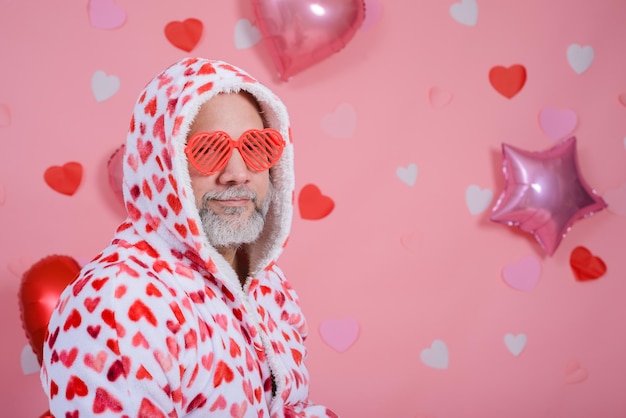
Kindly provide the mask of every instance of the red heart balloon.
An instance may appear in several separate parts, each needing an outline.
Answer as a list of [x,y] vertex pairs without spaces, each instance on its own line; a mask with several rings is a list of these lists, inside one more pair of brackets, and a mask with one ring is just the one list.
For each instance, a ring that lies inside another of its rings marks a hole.
[[49,319],[59,299],[60,295],[67,285],[71,283],[78,274],[81,268],[78,262],[70,256],[53,255],[40,260],[24,273],[19,288],[19,299],[20,315],[23,327],[30,345],[36,355],[40,365],[42,360],[43,343]]
[[353,37],[365,18],[365,6],[363,0],[252,0],[259,30],[267,46],[272,59],[281,79],[286,81],[295,74],[323,60],[342,49]]

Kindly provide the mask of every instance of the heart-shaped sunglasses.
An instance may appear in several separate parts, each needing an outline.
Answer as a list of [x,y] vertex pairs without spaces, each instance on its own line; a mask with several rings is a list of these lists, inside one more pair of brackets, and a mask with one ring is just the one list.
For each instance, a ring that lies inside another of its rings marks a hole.
[[252,170],[261,172],[270,168],[280,159],[285,146],[285,142],[281,134],[275,129],[267,128],[262,130],[255,129],[247,130],[236,140],[232,139],[228,134],[222,131],[206,132],[198,132],[191,137],[185,147],[185,152],[189,161],[197,170],[206,175],[214,174],[223,169],[228,162],[234,149],[238,149],[247,166]]

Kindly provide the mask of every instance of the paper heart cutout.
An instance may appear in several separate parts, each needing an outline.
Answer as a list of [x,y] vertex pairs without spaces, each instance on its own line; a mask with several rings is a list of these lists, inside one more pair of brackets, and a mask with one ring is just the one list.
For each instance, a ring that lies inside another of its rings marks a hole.
[[476,215],[481,213],[488,208],[491,203],[493,199],[493,191],[488,189],[482,189],[477,185],[469,185],[466,190],[466,196],[465,196],[467,208],[472,215]]
[[595,256],[586,248],[582,246],[578,246],[572,250],[570,257],[570,265],[575,276],[578,281],[588,281],[597,279],[601,277],[606,273],[607,267],[603,260],[599,257]]
[[505,334],[504,341],[507,348],[514,356],[519,356],[525,347],[527,341],[527,337],[524,333],[516,335],[512,334]]
[[20,361],[23,375],[28,375],[38,373],[40,372],[40,366],[38,362],[37,356],[34,352],[30,345],[25,345],[21,352]]
[[418,167],[416,163],[412,163],[405,167],[401,166],[396,169],[396,174],[399,179],[407,185],[412,186],[415,184],[418,174]]
[[497,66],[492,67],[489,72],[489,79],[490,83],[497,92],[509,99],[515,96],[522,89],[525,84],[527,75],[526,74],[526,70],[524,66],[520,64],[516,64],[509,67]]
[[199,20],[195,18],[189,18],[182,21],[172,21],[166,24],[164,30],[166,38],[172,45],[186,52],[191,52],[196,47],[200,40],[203,32],[203,23]]
[[256,26],[252,25],[248,19],[239,19],[236,23],[235,27],[234,36],[234,40],[236,49],[246,49],[251,47],[257,44],[261,40],[261,36],[260,32]]
[[439,108],[443,107],[447,105],[452,101],[453,95],[452,93],[442,88],[438,87],[431,87],[429,90],[429,102],[432,108]]
[[10,260],[7,264],[7,268],[14,276],[18,277],[22,277],[23,273],[33,264],[33,258],[28,256],[23,256],[15,259]]
[[440,369],[447,369],[449,365],[449,354],[447,346],[445,342],[437,339],[433,341],[430,348],[423,349],[420,353],[420,358],[423,363],[428,366],[433,368]]
[[345,318],[336,320],[330,319],[323,320],[320,325],[319,330],[321,338],[326,344],[336,351],[341,353],[344,352],[354,344],[358,338],[360,327],[358,321],[353,318]]
[[[626,183],[624,183],[618,187],[614,189],[609,189],[604,192],[603,198],[608,205],[607,210],[617,215],[622,216],[626,216]],[[626,146],[626,138],[624,141]]]
[[353,106],[344,102],[338,106],[334,112],[323,116],[320,124],[323,131],[330,136],[334,138],[349,138],[353,137],[356,127],[356,112]]
[[120,85],[120,81],[118,77],[114,75],[107,75],[103,70],[97,70],[92,76],[91,85],[93,94],[97,102],[101,102],[106,100],[114,95],[119,89]]
[[88,7],[88,15],[91,26],[100,29],[114,29],[120,27],[125,23],[126,17],[125,11],[120,7],[116,5],[114,0],[89,0]]
[[578,122],[578,116],[575,111],[568,109],[561,109],[561,110],[550,108],[545,108],[540,110],[539,115],[539,123],[541,128],[551,139],[556,140],[562,139],[572,133],[576,127]]
[[475,26],[477,22],[478,16],[478,8],[477,4],[475,0],[462,0],[461,2],[452,4],[450,7],[449,12],[452,18],[459,23],[469,26]]
[[412,253],[418,253],[419,247],[422,241],[422,234],[418,231],[409,232],[404,234],[400,237],[400,242],[403,248]]
[[366,11],[365,16],[363,22],[358,30],[364,31],[368,30],[372,27],[379,22],[382,15],[382,6],[379,0],[364,0],[364,6]]
[[541,265],[539,259],[533,256],[527,256],[518,261],[520,262],[510,264],[504,267],[502,271],[502,277],[505,283],[514,289],[529,292],[533,290],[537,284],[541,275]]
[[0,104],[0,127],[7,127],[11,125],[11,111],[9,106],[5,104],[1,103]]
[[568,62],[571,67],[577,74],[581,74],[589,68],[593,61],[594,57],[594,49],[590,46],[583,46],[576,44],[571,44],[567,50],[567,58]]
[[334,208],[334,202],[330,197],[323,195],[318,187],[313,184],[306,184],[301,190],[299,195],[298,202],[301,217],[304,219],[313,220],[319,220],[329,215]]
[[265,0],[254,0],[253,3],[256,21],[279,77],[283,81],[288,81],[290,77],[329,57],[342,49],[353,37],[365,18],[365,8],[363,0],[295,0],[287,1]]
[[564,373],[564,382],[567,384],[576,384],[584,382],[588,377],[588,372],[578,361],[574,360],[568,360],[566,363]]
[[69,162],[61,166],[52,166],[46,169],[44,173],[44,180],[52,189],[60,193],[71,196],[76,192],[82,180],[83,168],[81,164],[77,162]]

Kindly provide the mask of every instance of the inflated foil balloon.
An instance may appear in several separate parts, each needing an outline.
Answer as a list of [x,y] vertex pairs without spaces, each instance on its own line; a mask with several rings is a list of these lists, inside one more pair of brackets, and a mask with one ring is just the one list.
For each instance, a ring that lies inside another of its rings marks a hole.
[[65,287],[72,282],[79,272],[81,268],[77,261],[71,257],[60,255],[51,255],[39,261],[23,274],[19,289],[19,304],[21,321],[30,345],[40,364],[42,360],[43,343],[49,319]]
[[281,80],[286,81],[292,76],[323,60],[342,49],[352,38],[364,20],[365,14],[365,8],[363,0],[252,0],[253,5],[259,30],[267,46],[272,59]]
[[118,200],[124,205],[124,201],[122,188],[123,174],[123,160],[125,152],[125,145],[122,145],[114,151],[114,152],[110,157],[107,163],[108,181],[111,188]]
[[537,152],[522,150],[506,144],[502,144],[503,158],[503,171],[506,183],[504,189],[492,210],[490,221],[517,227],[526,232],[533,234],[548,255],[553,255],[565,235],[575,222],[607,207],[607,205],[587,183],[580,172],[576,152],[576,138],[572,137],[561,142],[548,150]]

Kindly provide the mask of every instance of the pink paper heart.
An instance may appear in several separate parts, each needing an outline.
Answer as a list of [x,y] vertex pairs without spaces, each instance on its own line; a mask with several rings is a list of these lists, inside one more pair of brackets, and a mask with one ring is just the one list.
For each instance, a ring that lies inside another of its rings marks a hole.
[[564,380],[566,384],[576,384],[581,383],[588,378],[588,372],[585,368],[581,366],[579,362],[575,360],[569,360],[565,366]]
[[349,138],[353,137],[356,127],[356,112],[353,106],[347,103],[343,103],[338,106],[334,112],[323,116],[321,123],[321,127],[324,132],[330,136],[336,138]]
[[433,87],[429,89],[429,102],[433,108],[440,108],[445,106],[451,102],[453,96],[451,92],[439,87]]
[[565,109],[560,110],[552,108],[543,108],[539,114],[539,123],[542,130],[553,140],[558,140],[563,138],[569,134],[575,129],[578,122],[578,116],[573,110]]
[[126,13],[122,8],[116,5],[114,0],[89,0],[88,7],[88,13],[90,24],[94,27],[100,29],[114,29],[123,25],[126,19]]
[[9,106],[5,104],[0,103],[0,127],[5,127],[10,126],[11,122],[11,111]]
[[322,339],[326,344],[336,351],[341,353],[345,351],[354,344],[358,337],[359,333],[359,324],[357,320],[353,318],[346,318],[337,320],[329,319],[324,320],[320,325],[319,331]]
[[382,6],[379,0],[364,0],[365,10],[367,11],[363,22],[360,28],[360,30],[364,31],[369,29],[377,23],[380,19],[382,15]]
[[604,194],[603,197],[608,206],[607,209],[611,212],[617,215],[626,217],[626,182],[616,188],[612,189],[607,189]]
[[533,290],[537,284],[541,274],[541,266],[539,260],[533,256],[527,256],[520,260],[519,262],[510,264],[504,267],[502,274],[503,279],[507,285],[517,290],[529,292]]

